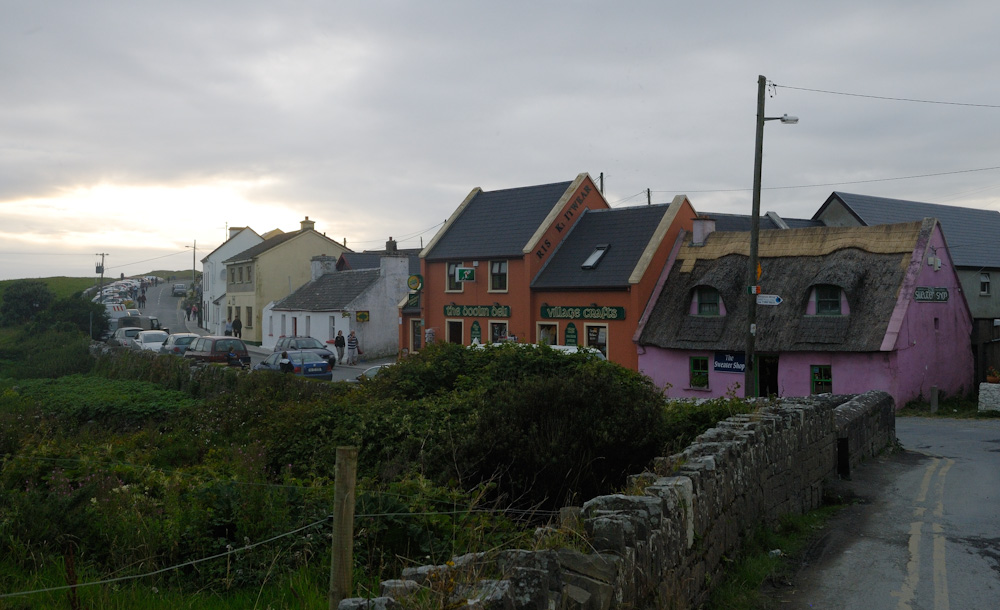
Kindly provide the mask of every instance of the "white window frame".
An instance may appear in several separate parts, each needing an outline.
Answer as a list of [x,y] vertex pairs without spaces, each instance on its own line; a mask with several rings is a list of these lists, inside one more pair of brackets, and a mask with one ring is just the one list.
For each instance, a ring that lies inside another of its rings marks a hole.
[[457,344],[464,345],[464,332],[465,320],[460,318],[457,319],[453,318],[445,318],[445,342],[452,342],[451,331],[451,322],[458,322],[461,326],[461,337]]
[[551,345],[559,345],[560,329],[560,325],[558,322],[548,321],[546,322],[536,322],[536,331],[535,335],[536,339],[535,342],[540,344],[542,341],[541,331],[543,326],[551,326],[555,328],[555,341]]
[[991,296],[991,280],[989,272],[980,272],[980,296]]
[[[464,263],[451,261],[445,263],[446,274],[445,293],[464,293],[464,282],[459,282],[455,281],[455,275],[453,267],[462,267]],[[454,282],[457,288],[452,288],[452,282]]]
[[[509,289],[509,265],[507,260],[491,260],[488,264],[489,278],[488,293],[507,293]],[[502,274],[504,287],[501,289],[495,289],[493,286],[493,281],[494,275],[500,276],[500,273],[494,274],[493,267],[495,264],[499,264],[503,266],[503,270]]]

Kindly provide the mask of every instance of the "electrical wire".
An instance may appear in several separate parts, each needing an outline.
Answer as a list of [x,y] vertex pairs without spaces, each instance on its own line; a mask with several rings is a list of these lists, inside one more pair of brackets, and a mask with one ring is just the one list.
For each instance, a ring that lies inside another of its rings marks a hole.
[[770,84],[775,88],[782,88],[801,91],[862,98],[915,103],[958,106],[984,108],[1000,109],[1000,105],[956,102],[893,97],[842,92],[827,90],[781,85],[771,82]]

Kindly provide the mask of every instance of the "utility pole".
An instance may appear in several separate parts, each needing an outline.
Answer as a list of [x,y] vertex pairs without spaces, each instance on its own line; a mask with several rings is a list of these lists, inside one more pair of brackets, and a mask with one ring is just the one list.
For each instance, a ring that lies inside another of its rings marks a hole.
[[103,305],[104,301],[103,288],[104,268],[105,270],[104,261],[104,257],[109,253],[96,253],[95,256],[101,256],[101,261],[96,270],[100,274],[99,289],[100,301]]

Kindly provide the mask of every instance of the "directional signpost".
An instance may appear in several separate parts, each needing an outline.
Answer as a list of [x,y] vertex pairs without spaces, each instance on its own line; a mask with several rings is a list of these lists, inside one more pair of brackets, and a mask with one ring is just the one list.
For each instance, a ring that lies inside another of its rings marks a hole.
[[756,299],[757,305],[766,305],[773,306],[781,304],[783,300],[779,295],[763,294],[757,294]]

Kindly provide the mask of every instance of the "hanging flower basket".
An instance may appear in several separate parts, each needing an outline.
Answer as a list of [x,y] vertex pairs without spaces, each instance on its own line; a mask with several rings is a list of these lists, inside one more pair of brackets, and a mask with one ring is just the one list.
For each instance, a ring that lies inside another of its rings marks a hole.
[[992,366],[989,366],[986,372],[986,381],[989,383],[1000,383],[1000,372],[996,371],[998,370]]

